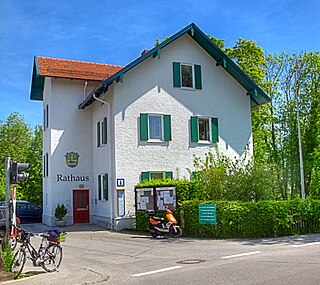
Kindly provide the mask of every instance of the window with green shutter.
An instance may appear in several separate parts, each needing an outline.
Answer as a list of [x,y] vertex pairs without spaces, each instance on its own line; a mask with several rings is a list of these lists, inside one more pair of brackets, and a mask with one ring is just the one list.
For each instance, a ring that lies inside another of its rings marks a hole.
[[218,118],[211,118],[212,134],[212,143],[216,143],[219,142],[219,137],[218,122]]
[[97,122],[96,131],[96,135],[97,147],[100,147],[100,122]]
[[173,62],[173,86],[176,87],[181,87],[181,82],[180,67],[180,63],[178,62]]
[[148,114],[142,113],[140,115],[140,140],[143,141],[147,141],[148,139]]
[[188,64],[176,62],[173,62],[173,86],[176,87],[195,89],[201,90],[202,88],[202,81],[201,66],[196,64]]
[[159,180],[168,179],[173,179],[173,172],[171,171],[152,171],[148,172],[141,172],[140,179],[142,181],[148,180],[146,181],[161,179]]
[[103,200],[108,200],[108,174],[104,174],[103,177],[103,189],[102,194]]
[[190,119],[191,138],[191,142],[202,143],[215,143],[219,142],[219,141],[218,118],[200,117],[196,116],[192,116]]
[[49,124],[49,107],[47,103],[44,109],[43,118],[43,129],[44,131],[48,128]]
[[165,115],[163,116],[164,126],[164,141],[170,141],[172,140],[171,131],[171,116],[169,115]]
[[171,116],[169,115],[153,114],[141,113],[140,116],[140,140],[143,141],[150,141],[155,142],[170,141],[172,140],[171,129]]
[[195,88],[200,90],[202,89],[202,85],[201,70],[201,66],[199,65],[194,65],[195,77]]
[[100,201],[104,200],[108,200],[108,174],[106,173],[104,174],[102,174],[98,175],[97,188],[98,200]]
[[198,118],[196,116],[192,116],[191,119],[191,141],[194,142],[198,142],[199,138],[198,133]]
[[101,182],[101,175],[98,175],[97,187],[98,189],[98,200],[101,200],[102,199],[102,195]]
[[102,131],[102,144],[106,144],[107,142],[107,119],[105,116],[102,122],[101,121],[102,127],[101,125]]
[[149,172],[141,172],[140,179],[141,183],[143,181],[149,181],[150,179],[150,177]]

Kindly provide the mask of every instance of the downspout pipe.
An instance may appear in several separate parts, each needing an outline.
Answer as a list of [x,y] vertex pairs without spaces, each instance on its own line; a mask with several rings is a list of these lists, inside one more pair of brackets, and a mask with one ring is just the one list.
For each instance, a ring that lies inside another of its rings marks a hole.
[[[107,105],[107,120],[109,127],[110,125],[109,130],[111,129],[111,122],[110,117],[111,119],[110,113],[111,107],[109,103],[97,97],[96,96],[94,92],[93,94],[93,98],[99,102],[103,103],[103,104]],[[111,187],[111,205],[110,209],[111,223],[111,229],[114,230],[114,218],[113,214],[114,214],[113,208],[114,198],[114,187]],[[113,175],[111,159],[112,157],[111,138],[109,142],[110,144],[108,150],[108,162],[109,170],[111,173],[111,177],[110,179],[112,184],[113,180]]]
[[88,81],[86,80],[84,84],[83,95],[83,100],[87,99],[86,98],[87,93],[87,89]]

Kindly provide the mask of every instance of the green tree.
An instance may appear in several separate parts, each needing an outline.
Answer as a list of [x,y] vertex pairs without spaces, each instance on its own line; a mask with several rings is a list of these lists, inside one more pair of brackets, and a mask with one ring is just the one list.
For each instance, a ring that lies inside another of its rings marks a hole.
[[22,185],[21,190],[21,196],[25,199],[40,205],[42,204],[42,141],[43,135],[41,126],[37,126],[34,130],[29,150],[27,156],[27,161],[30,165],[28,171],[30,175],[29,179],[25,181]]
[[32,133],[30,127],[26,124],[22,115],[18,113],[14,113],[9,116],[5,122],[1,122],[0,127],[0,179],[1,183],[0,184],[1,188],[0,195],[0,199],[3,200],[5,199],[5,158],[9,157],[13,160],[23,162],[27,162],[27,155],[29,150],[31,139]]
[[41,204],[42,202],[42,130],[40,126],[37,126],[33,132],[29,125],[25,123],[23,116],[18,113],[13,113],[8,117],[6,121],[0,123],[0,199],[5,200],[5,158],[8,157],[15,161],[29,163],[29,168],[27,171],[30,175],[29,179],[24,182],[20,182],[15,185],[17,188],[17,199],[24,199]]

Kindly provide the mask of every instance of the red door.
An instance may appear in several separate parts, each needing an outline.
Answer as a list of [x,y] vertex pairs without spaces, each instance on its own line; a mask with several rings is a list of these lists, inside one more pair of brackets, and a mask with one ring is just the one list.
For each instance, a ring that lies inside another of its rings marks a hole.
[[89,190],[87,189],[81,189],[79,190],[73,190],[73,211],[74,223],[89,223]]

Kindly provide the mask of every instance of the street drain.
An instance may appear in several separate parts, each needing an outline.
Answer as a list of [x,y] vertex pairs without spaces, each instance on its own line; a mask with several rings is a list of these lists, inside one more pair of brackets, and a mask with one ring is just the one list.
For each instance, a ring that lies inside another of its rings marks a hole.
[[186,260],[178,261],[175,263],[182,264],[196,264],[205,262],[205,260],[203,259],[188,259]]

